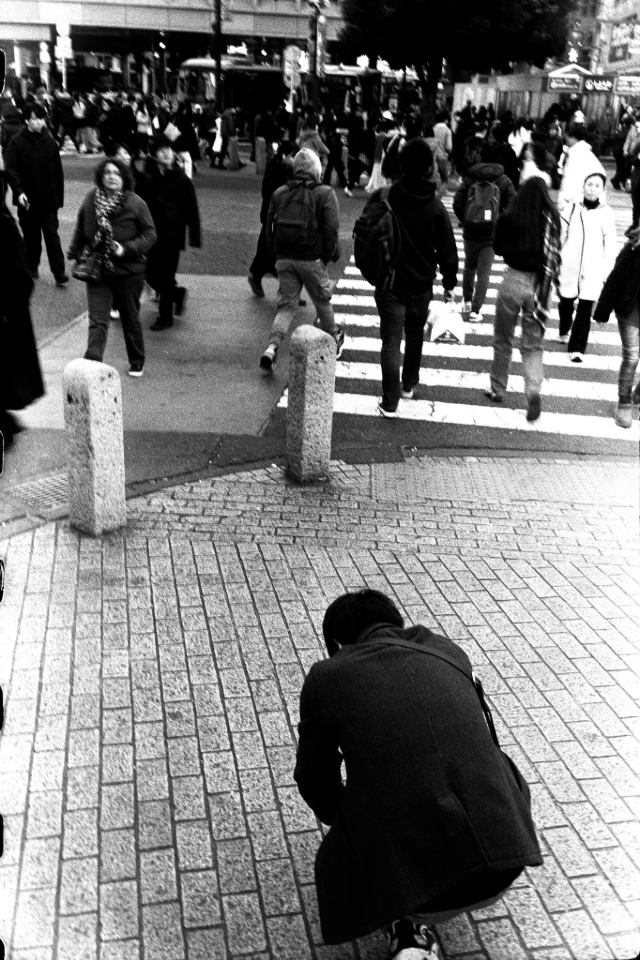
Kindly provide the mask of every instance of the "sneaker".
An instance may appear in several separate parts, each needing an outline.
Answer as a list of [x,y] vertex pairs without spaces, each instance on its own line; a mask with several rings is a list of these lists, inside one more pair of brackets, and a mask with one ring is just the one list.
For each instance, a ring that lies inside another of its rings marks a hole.
[[442,955],[433,929],[424,923],[413,922],[407,919],[402,919],[391,924],[387,934],[390,953],[392,960],[401,960],[405,957],[418,958],[422,960],[442,960]]
[[271,373],[275,370],[278,347],[277,343],[270,343],[262,355],[259,364],[261,369],[266,372]]
[[141,361],[137,361],[131,363],[128,373],[131,377],[139,378],[143,376],[143,371],[144,363]]
[[569,341],[569,334],[559,334],[557,339],[559,343],[567,344]]
[[65,272],[55,278],[56,285],[59,287],[65,286],[69,281],[69,277]]
[[532,423],[538,420],[541,414],[541,399],[539,394],[534,394],[529,398],[526,418],[527,422]]
[[406,389],[403,385],[401,395],[402,399],[409,400],[414,399],[417,389],[417,385],[407,388]]
[[110,314],[110,318],[112,321],[116,321],[120,320],[120,314],[119,310],[115,309],[111,309]]
[[632,412],[633,408],[633,404],[624,404],[618,403],[615,410],[614,416],[614,420],[617,426],[627,429],[631,428],[633,419]]
[[341,356],[343,351],[345,338],[345,334],[343,329],[337,326],[336,331],[334,336],[336,343],[336,360],[339,360]]
[[247,279],[250,287],[253,293],[257,297],[262,298],[265,296],[265,292],[260,282],[255,279],[251,273],[249,273]]
[[352,198],[353,196],[353,194],[349,187],[345,187],[344,190],[345,195]]
[[173,319],[168,321],[164,320],[160,317],[158,317],[155,322],[151,324],[150,329],[154,331],[160,331],[165,330],[173,326]]
[[175,308],[174,312],[176,316],[180,316],[183,312],[188,292],[187,288],[183,286],[176,286],[174,293],[174,300]]
[[584,354],[577,352],[573,352],[570,356],[571,362],[576,363],[582,363],[584,358]]
[[504,397],[493,390],[489,389],[484,391],[484,396],[491,400],[492,402],[497,403],[503,403]]
[[482,310],[471,310],[468,318],[472,321],[481,321],[482,317]]
[[382,400],[378,401],[377,409],[380,414],[381,415],[386,418],[397,418],[397,411],[395,410],[391,411],[384,408],[382,404]]

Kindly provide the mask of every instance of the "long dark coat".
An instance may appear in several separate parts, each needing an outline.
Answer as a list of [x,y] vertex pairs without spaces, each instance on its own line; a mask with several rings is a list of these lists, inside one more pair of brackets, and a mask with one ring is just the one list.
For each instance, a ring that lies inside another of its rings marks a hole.
[[[456,668],[422,652],[390,644],[388,637],[413,641],[445,653],[471,675],[471,665],[465,653],[451,641],[420,626],[405,630],[386,624],[311,668],[301,691],[300,736],[295,776],[300,793],[322,822],[332,825],[316,856],[316,879],[322,934],[327,943],[339,943],[365,935],[397,919],[425,908],[436,898],[467,883],[496,873],[543,863],[529,809],[529,793],[492,740],[473,683]],[[346,787],[341,782],[341,762],[346,765]]]
[[0,411],[22,409],[41,397],[45,393],[31,320],[29,302],[33,286],[33,281],[28,271],[23,240],[17,225],[10,214],[4,210],[0,216]]

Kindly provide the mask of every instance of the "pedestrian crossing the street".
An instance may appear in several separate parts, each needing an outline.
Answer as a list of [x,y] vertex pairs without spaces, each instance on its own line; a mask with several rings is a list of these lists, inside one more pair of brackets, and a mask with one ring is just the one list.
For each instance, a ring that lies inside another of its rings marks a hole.
[[[521,358],[516,340],[507,394],[503,403],[495,406],[482,392],[489,387],[489,373],[493,355],[492,338],[497,294],[506,266],[500,258],[495,258],[481,321],[466,323],[464,345],[424,342],[420,384],[413,400],[400,400],[397,415],[399,420],[437,424],[494,431],[533,431],[575,438],[579,448],[580,438],[592,441],[619,441],[629,453],[640,437],[637,420],[629,430],[618,427],[613,421],[621,347],[614,314],[607,326],[592,325],[587,354],[582,365],[571,362],[566,345],[558,341],[558,307],[553,304],[544,349],[545,379],[542,390],[543,412],[537,423],[527,423]],[[363,279],[351,258],[336,286],[332,300],[336,321],[346,332],[343,355],[336,365],[334,414],[362,417],[380,417],[377,406],[381,391],[379,320],[375,304],[373,287]],[[613,205],[620,247],[631,218],[630,203]],[[464,252],[461,228],[452,212],[452,192],[442,199],[452,218],[460,262],[458,277],[461,282]],[[461,307],[462,291],[459,285],[454,292],[457,304]],[[434,299],[442,299],[442,287],[435,287]],[[285,392],[278,406],[285,407],[288,399]]]

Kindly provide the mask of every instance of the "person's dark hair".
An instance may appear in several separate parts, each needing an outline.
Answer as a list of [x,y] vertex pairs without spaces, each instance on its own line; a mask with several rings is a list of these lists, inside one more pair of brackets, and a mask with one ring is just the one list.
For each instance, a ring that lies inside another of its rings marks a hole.
[[506,144],[508,139],[508,132],[504,125],[500,122],[497,122],[492,125],[491,133],[495,141],[500,144]]
[[95,169],[94,174],[94,181],[98,187],[102,187],[104,172],[107,165],[113,165],[117,167],[123,179],[123,191],[131,190],[133,186],[133,179],[131,171],[123,162],[113,157],[105,157],[100,160]]
[[278,147],[277,154],[277,158],[281,160],[285,157],[289,156],[297,151],[297,145],[286,139],[281,141]]
[[582,124],[572,124],[565,135],[578,141],[582,141],[586,139],[586,135],[587,135],[585,126]]
[[161,133],[152,139],[149,145],[149,153],[154,158],[160,148],[167,147],[173,147],[172,143],[167,136]]
[[560,219],[558,211],[550,196],[545,182],[541,177],[535,176],[528,179],[522,184],[510,203],[507,211],[510,218],[514,223],[521,238],[523,248],[532,250],[541,249],[545,222],[544,213],[549,213],[559,232],[560,228]]
[[449,118],[449,112],[444,110],[438,112],[436,116],[436,123],[446,123]]
[[425,137],[434,138],[434,130],[432,124],[428,123],[424,123],[423,132],[423,136]]
[[499,163],[500,161],[501,152],[499,144],[491,141],[485,140],[482,144],[480,150],[480,157],[482,162],[487,163]]
[[413,179],[428,179],[433,169],[433,155],[430,147],[422,138],[414,138],[405,144],[400,153],[400,168],[403,176]]
[[404,627],[404,620],[392,600],[380,591],[368,589],[364,589],[357,592],[343,594],[330,604],[323,619],[323,637],[330,657],[339,649],[337,645],[353,644],[366,628],[377,623],[391,624],[400,628]]
[[34,116],[38,119],[47,119],[47,110],[42,104],[35,102],[30,102],[25,105],[23,114],[25,122],[33,116]]

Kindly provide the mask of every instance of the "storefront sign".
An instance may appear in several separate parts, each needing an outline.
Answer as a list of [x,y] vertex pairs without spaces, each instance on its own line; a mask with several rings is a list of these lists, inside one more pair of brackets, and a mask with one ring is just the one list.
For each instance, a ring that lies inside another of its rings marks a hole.
[[614,87],[615,77],[610,77],[598,76],[596,77],[586,77],[584,84],[584,88],[587,93],[611,93]]
[[634,47],[636,38],[640,36],[640,25],[636,24],[636,18],[633,16],[621,22],[614,24],[612,29],[611,36],[609,56],[609,63],[618,62],[626,60],[631,56],[631,48]]
[[556,77],[548,76],[547,81],[547,87],[548,91],[565,92],[581,92],[582,88],[582,76],[578,75],[565,75]]
[[616,81],[615,86],[615,93],[619,95],[629,95],[633,96],[640,95],[640,76],[619,76]]

